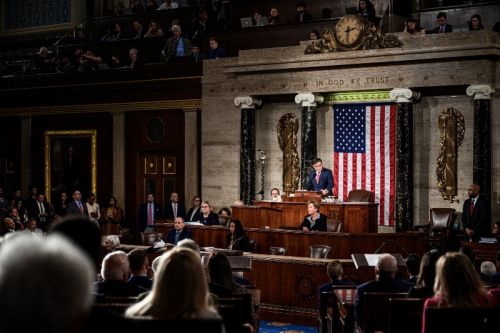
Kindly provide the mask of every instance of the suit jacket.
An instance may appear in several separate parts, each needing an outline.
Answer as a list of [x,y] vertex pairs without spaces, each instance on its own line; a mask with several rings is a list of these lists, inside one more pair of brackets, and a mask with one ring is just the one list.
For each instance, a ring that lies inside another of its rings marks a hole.
[[[180,241],[184,239],[192,239],[193,237],[192,232],[189,230],[185,228],[183,228],[180,233],[178,241]],[[175,241],[176,230],[175,229],[171,229],[173,230],[170,230],[167,236],[167,243],[178,245],[177,244]]]
[[[445,27],[445,33],[450,33],[454,30],[453,29],[452,25],[448,24],[446,24]],[[440,30],[440,26],[438,26],[434,28],[431,32],[432,33],[439,33]]]
[[[142,204],[141,205],[139,210],[138,223],[138,227],[141,232],[145,232],[144,231],[147,225],[148,217],[148,213],[147,209],[148,207],[147,202]],[[154,224],[156,220],[161,219],[162,217],[160,206],[156,203],[153,203],[153,208],[154,212],[153,223]]]
[[164,52],[167,59],[177,56],[177,47],[179,42],[183,43],[185,56],[187,57],[191,56],[192,52],[192,48],[190,40],[181,36],[179,41],[177,41],[175,37],[170,37],[167,41],[163,49]]
[[[164,218],[174,220],[174,214],[171,201],[167,204],[166,205],[164,211]],[[183,217],[184,220],[186,220],[186,210],[184,204],[180,203],[177,203],[177,217]]]
[[147,290],[151,290],[152,286],[152,280],[150,279],[146,276],[131,275],[128,281],[126,282],[129,284],[135,285],[143,288]]
[[[189,209],[186,215],[186,221],[199,221],[200,219],[201,210],[200,207],[197,207],[196,209],[193,207]],[[193,215],[192,219],[191,216],[191,215]],[[194,211],[194,216],[193,214]]]
[[470,206],[471,200],[470,198],[465,201],[463,205],[462,218],[462,223],[464,228],[468,228],[474,230],[474,234],[473,238],[477,239],[482,236],[486,236],[490,235],[491,231],[490,214],[489,203],[485,196],[479,194],[477,198],[472,216],[471,217],[470,210]]
[[208,216],[205,219],[201,213],[200,216],[200,223],[204,224],[205,225],[219,225],[219,219],[218,215],[212,212],[210,212]]
[[44,213],[47,213],[48,215],[44,217],[40,217],[41,211],[37,200],[35,204],[32,208],[33,209],[30,215],[32,215],[29,217],[36,218],[37,220],[37,226],[40,228],[45,228],[47,224],[49,224],[52,218],[49,205],[47,202],[42,202]]
[[82,202],[81,202],[83,209],[83,215],[82,215],[80,210],[78,206],[75,201],[71,201],[66,208],[66,215],[81,215],[87,217],[88,219],[89,215],[86,204]]
[[319,214],[319,216],[312,227],[311,226],[312,221],[309,215],[305,216],[305,217],[301,225],[300,224],[300,229],[304,228],[302,227],[306,227],[311,231],[327,231],[327,220],[325,215],[317,213]]
[[367,292],[408,292],[413,285],[404,280],[374,280],[365,283],[357,287],[355,299],[355,316],[359,326],[363,327],[363,320],[364,294]]
[[308,175],[307,180],[307,185],[306,189],[309,191],[320,191],[323,189],[328,189],[328,195],[333,195],[333,186],[334,188],[333,179],[333,175],[331,170],[326,168],[322,168],[320,176],[319,182],[316,182],[316,171],[312,170]]

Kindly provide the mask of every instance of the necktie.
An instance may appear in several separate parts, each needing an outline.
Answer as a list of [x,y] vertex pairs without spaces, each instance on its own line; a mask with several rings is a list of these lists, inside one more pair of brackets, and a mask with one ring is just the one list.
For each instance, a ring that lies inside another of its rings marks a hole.
[[44,212],[44,207],[42,202],[39,202],[39,209],[41,214],[45,213]]
[[173,204],[173,210],[174,220],[177,216],[177,204]]
[[320,173],[317,173],[316,178],[316,183],[320,184],[319,183],[320,177]]
[[77,204],[79,208],[81,215],[83,215],[83,211],[84,213],[83,208],[83,207],[80,201],[78,201]]
[[471,199],[470,206],[470,215],[472,216],[474,212],[475,207],[474,200],[476,199]]
[[148,206],[148,220],[147,224],[148,226],[152,226],[153,224],[153,215],[152,204],[149,203]]
[[446,32],[444,30],[444,26],[440,26],[440,31],[438,32],[442,33]]

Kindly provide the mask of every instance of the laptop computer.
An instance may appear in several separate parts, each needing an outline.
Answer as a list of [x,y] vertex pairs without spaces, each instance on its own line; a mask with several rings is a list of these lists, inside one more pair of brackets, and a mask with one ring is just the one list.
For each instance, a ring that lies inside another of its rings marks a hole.
[[253,21],[251,17],[243,17],[245,18],[240,18],[241,26],[242,28],[253,27]]

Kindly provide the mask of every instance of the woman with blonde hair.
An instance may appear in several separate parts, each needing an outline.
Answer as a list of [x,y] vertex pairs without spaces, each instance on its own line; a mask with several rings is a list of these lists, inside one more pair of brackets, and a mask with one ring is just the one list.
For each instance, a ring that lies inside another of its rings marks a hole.
[[193,251],[187,248],[177,247],[162,255],[160,260],[151,291],[145,299],[127,309],[125,313],[126,317],[142,316],[150,316],[156,319],[210,319],[214,318],[221,319],[215,308],[209,305],[209,297],[207,281],[204,270],[201,264],[200,257]]
[[426,300],[424,304],[423,319],[423,332],[425,332],[426,309],[431,307],[440,308],[452,307],[463,308],[486,307],[494,307],[496,303],[495,297],[487,293],[482,282],[471,261],[464,255],[460,253],[448,253],[439,258],[436,264],[436,279],[434,285],[435,296]]

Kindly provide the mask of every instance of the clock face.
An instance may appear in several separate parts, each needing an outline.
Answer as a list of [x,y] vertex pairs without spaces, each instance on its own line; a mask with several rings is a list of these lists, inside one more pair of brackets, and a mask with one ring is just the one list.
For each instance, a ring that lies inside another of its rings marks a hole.
[[364,24],[361,18],[357,16],[353,15],[348,15],[341,18],[338,22],[335,29],[338,42],[343,46],[350,47],[356,45],[360,40],[363,34]]

